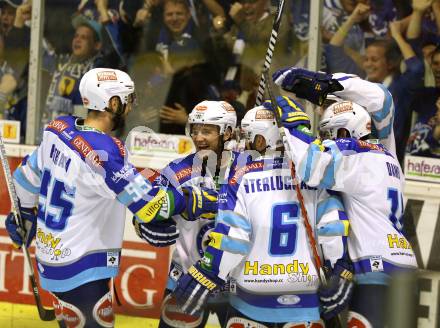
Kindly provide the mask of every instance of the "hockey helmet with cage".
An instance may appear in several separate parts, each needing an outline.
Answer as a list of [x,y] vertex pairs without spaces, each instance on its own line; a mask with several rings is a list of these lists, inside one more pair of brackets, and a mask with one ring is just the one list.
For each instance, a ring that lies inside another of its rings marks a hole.
[[362,106],[350,101],[339,101],[329,106],[324,112],[319,123],[319,128],[320,132],[327,132],[330,139],[336,139],[338,135],[338,131],[341,129],[346,129],[352,138],[359,139],[369,135],[371,132],[371,119],[369,114]]
[[123,109],[127,103],[135,103],[135,90],[134,83],[128,74],[120,70],[108,68],[94,68],[84,74],[80,82],[79,89],[84,106],[88,109],[98,111],[106,111],[109,107],[110,99],[115,96],[119,97]]
[[267,148],[274,150],[277,148],[282,146],[282,141],[280,138],[279,132],[273,112],[268,110],[263,106],[257,106],[248,111],[245,115],[241,122],[241,132],[243,137],[248,141],[253,143],[257,135],[260,135],[264,137],[266,142]]
[[191,133],[191,128],[192,124],[204,124],[215,125],[219,127],[219,134],[223,135],[230,126],[232,132],[236,128],[237,118],[236,112],[232,106],[228,102],[222,101],[203,101],[196,105],[189,115],[186,133],[189,137]]

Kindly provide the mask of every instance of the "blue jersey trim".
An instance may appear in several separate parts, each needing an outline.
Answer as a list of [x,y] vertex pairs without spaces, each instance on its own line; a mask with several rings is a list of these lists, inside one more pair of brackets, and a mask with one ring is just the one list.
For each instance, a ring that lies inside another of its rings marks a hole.
[[231,238],[227,236],[223,235],[221,241],[221,250],[229,252],[234,254],[238,254],[247,255],[250,251],[250,243],[246,241]]
[[378,138],[380,139],[384,139],[388,137],[390,134],[393,127],[393,122],[392,120],[389,124],[381,129],[376,129],[376,133]]
[[337,210],[344,211],[344,208],[342,203],[340,199],[332,196],[329,197],[318,204],[317,209],[317,217],[316,222],[319,223],[322,218],[326,213],[331,211],[333,210]]
[[13,177],[14,175],[14,178],[20,186],[22,186],[24,189],[33,194],[38,194],[40,190],[40,187],[36,187],[29,182],[29,181],[23,173],[22,171],[22,167],[18,167],[14,172]]
[[371,115],[376,122],[380,122],[386,118],[389,114],[391,110],[392,102],[392,97],[387,88],[382,84],[378,83],[377,85],[383,90],[385,97],[383,106],[382,110],[380,110],[371,114]]
[[86,283],[89,282],[117,276],[119,269],[118,267],[99,267],[95,268],[91,268],[81,272],[78,274],[70,278],[61,280],[45,278],[40,272],[39,280],[42,288],[54,292],[64,292],[69,291]]
[[348,80],[348,79],[356,77],[357,76],[348,75],[337,79],[335,80],[340,81]]
[[41,178],[41,172],[38,167],[37,160],[37,151],[34,151],[28,158],[27,163],[34,173],[40,178]]
[[[42,263],[38,261],[39,276],[46,279],[59,280],[67,278],[71,278],[75,276],[84,271],[89,270],[94,268],[103,267],[107,268],[107,259],[109,250],[101,252],[93,253],[86,255],[74,262],[65,265],[61,265],[53,266]],[[118,258],[120,261],[120,250],[116,250],[111,253],[119,253]]]
[[391,278],[388,274],[381,272],[369,272],[367,273],[356,274],[355,276],[355,280],[358,285],[385,285],[385,286],[389,285]]
[[263,322],[297,322],[318,321],[320,318],[318,306],[306,308],[296,307],[298,308],[290,307],[280,308],[260,307],[249,304],[235,295],[230,294],[229,301],[233,307],[247,316],[255,320]]
[[232,227],[236,227],[241,229],[249,233],[251,232],[251,225],[246,219],[232,211],[225,210],[221,210],[216,217],[216,224],[221,223]]

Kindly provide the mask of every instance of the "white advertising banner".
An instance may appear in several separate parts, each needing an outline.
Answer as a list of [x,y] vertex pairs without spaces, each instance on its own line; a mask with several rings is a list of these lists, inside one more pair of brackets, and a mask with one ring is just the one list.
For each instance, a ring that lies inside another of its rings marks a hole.
[[136,155],[141,155],[152,156],[157,155],[175,158],[185,156],[195,151],[195,147],[191,139],[191,138],[181,135],[172,135],[149,132],[132,131],[127,140],[127,146],[131,154]]
[[440,183],[440,159],[436,158],[423,157],[415,156],[405,156],[404,167],[404,171],[406,179],[411,180],[423,181],[427,182]]

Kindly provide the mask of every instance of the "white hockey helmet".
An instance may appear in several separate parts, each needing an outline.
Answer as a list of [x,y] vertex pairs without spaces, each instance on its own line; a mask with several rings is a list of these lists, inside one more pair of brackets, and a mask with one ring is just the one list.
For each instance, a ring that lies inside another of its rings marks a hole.
[[219,132],[220,135],[224,134],[229,126],[233,132],[236,127],[237,119],[236,112],[232,106],[228,102],[222,101],[203,101],[196,105],[189,115],[188,120],[188,124],[187,135],[189,135],[191,126],[193,124],[207,124],[219,126],[220,129]]
[[129,102],[135,102],[135,93],[134,83],[128,74],[120,70],[108,68],[94,68],[84,74],[80,82],[79,89],[82,99],[84,105],[87,109],[99,111],[104,111],[108,108],[110,99],[115,96],[118,96],[124,106]]
[[339,101],[329,106],[324,112],[319,123],[319,128],[320,132],[328,132],[330,140],[337,138],[338,130],[343,128],[347,130],[352,138],[359,139],[370,134],[371,132],[371,119],[369,114],[362,106],[350,101]]
[[282,145],[282,141],[280,138],[279,132],[273,112],[270,111],[264,108],[264,106],[257,106],[248,111],[245,115],[241,122],[241,130],[242,134],[246,140],[250,142],[254,142],[256,135],[260,135],[264,137],[266,141],[267,148],[274,150]]

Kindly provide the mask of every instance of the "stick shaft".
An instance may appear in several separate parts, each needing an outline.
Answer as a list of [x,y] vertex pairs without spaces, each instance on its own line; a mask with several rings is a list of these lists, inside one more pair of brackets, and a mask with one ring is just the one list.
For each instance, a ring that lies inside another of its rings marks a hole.
[[[271,33],[263,67],[263,71],[269,71],[271,64],[276,42],[277,42],[279,29],[280,27],[283,10],[285,1],[284,0],[280,0],[278,4],[277,11],[274,19],[273,26]],[[259,106],[263,101],[265,90],[266,83],[264,73],[262,73],[259,84],[258,89],[255,106]]]

